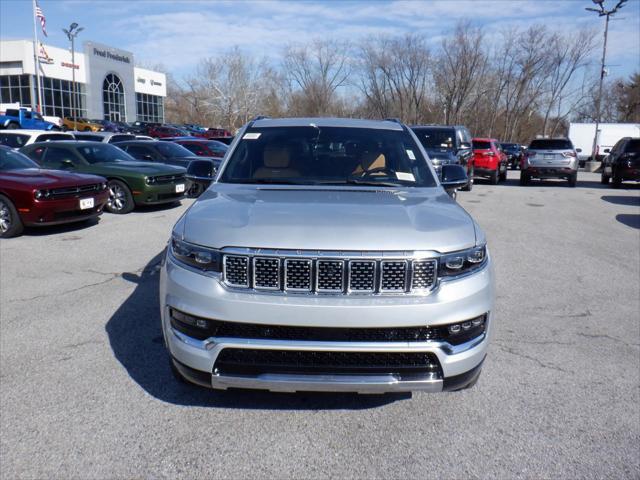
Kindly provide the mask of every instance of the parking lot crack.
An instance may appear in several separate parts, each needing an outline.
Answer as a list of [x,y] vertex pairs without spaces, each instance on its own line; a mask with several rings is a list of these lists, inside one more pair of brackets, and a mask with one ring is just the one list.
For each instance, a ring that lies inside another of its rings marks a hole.
[[534,362],[543,368],[548,369],[559,371],[563,373],[573,374],[574,372],[562,368],[552,364],[548,364],[535,357],[530,356],[517,351],[510,347],[497,343],[497,347],[501,350],[505,352],[521,358],[529,360]]
[[46,298],[57,296],[62,296],[89,288],[103,285],[112,281],[120,276],[120,274],[112,274],[110,277],[102,281],[84,285],[79,287],[51,294],[39,295],[31,297],[12,300],[6,303],[26,302]]
[[625,342],[624,340],[605,334],[589,334],[581,332],[576,332],[576,335],[588,338],[599,339],[607,339],[625,345],[625,346],[640,347],[640,344],[632,343]]

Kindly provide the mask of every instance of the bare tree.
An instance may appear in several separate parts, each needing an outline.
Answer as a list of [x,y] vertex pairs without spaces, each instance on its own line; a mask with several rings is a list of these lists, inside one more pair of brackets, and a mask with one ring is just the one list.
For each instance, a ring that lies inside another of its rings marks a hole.
[[347,83],[351,70],[348,61],[348,44],[335,41],[316,40],[308,44],[287,47],[284,53],[283,67],[292,87],[295,98],[293,104],[296,108],[298,114],[314,116],[319,115],[326,115],[331,114],[333,103],[336,99],[336,90]]

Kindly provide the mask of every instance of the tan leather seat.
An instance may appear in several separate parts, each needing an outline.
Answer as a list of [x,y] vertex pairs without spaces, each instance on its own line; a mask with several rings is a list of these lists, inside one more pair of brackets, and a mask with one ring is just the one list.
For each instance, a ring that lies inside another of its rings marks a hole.
[[[367,152],[363,153],[361,159],[360,163],[352,173],[354,175],[361,175],[369,171],[379,168],[386,168],[386,159],[384,154],[378,152],[372,151],[374,152]],[[377,174],[384,175],[384,172],[378,172]],[[372,174],[376,175],[376,173]]]
[[288,148],[283,146],[267,146],[263,153],[263,167],[258,168],[254,173],[253,178],[276,178],[299,177],[300,175],[299,171],[290,167],[290,152]]

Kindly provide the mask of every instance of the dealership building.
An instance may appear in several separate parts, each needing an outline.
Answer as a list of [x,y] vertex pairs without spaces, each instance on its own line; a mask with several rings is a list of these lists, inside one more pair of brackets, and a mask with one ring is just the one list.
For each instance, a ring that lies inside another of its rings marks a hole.
[[[76,51],[73,60],[70,50],[39,44],[38,53],[40,68],[42,108],[43,115],[61,117],[72,116],[73,71],[75,72],[76,92],[76,116],[94,119],[164,122],[164,100],[166,96],[166,79],[165,74],[134,66],[134,53],[86,40],[81,51]],[[1,40],[0,45],[0,104],[18,104],[35,108],[38,102],[36,72],[36,65],[32,40]]]

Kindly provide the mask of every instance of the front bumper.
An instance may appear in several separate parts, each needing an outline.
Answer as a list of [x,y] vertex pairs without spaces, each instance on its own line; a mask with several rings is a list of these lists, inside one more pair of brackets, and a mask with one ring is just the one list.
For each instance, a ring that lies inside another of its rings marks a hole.
[[[34,200],[32,204],[29,208],[19,208],[19,214],[23,223],[28,226],[49,226],[84,221],[101,215],[108,198],[108,191],[106,190],[91,196],[94,198],[94,207],[90,209],[80,210],[80,198],[71,198],[43,200]],[[89,198],[87,195],[81,198]]]
[[[363,393],[376,393],[421,390],[432,392],[460,388],[475,378],[485,357],[492,329],[494,301],[493,272],[490,259],[486,267],[472,275],[455,280],[441,282],[429,296],[370,296],[362,297],[255,293],[231,291],[224,287],[216,274],[205,275],[188,270],[177,264],[168,255],[161,270],[160,283],[160,303],[164,338],[175,365],[182,375],[195,383],[216,389],[237,388],[251,388],[278,391],[353,391]],[[363,342],[288,340],[212,337],[202,340],[193,339],[173,328],[170,319],[170,307],[196,316],[224,321],[287,326],[373,328],[446,325],[467,320],[487,313],[487,326],[483,334],[463,344],[454,345],[441,341]],[[237,349],[312,352],[385,352],[390,353],[425,352],[437,357],[438,371],[421,375],[403,375],[390,372],[370,374],[332,374],[266,373],[251,375],[220,373],[216,368],[216,361],[221,352],[226,348]]]
[[184,184],[184,190],[181,192],[176,192],[176,184],[174,183],[150,185],[145,185],[141,191],[134,191],[134,200],[137,205],[151,205],[175,202],[185,198],[187,192],[190,186],[190,183],[186,178],[185,181],[180,183]]

